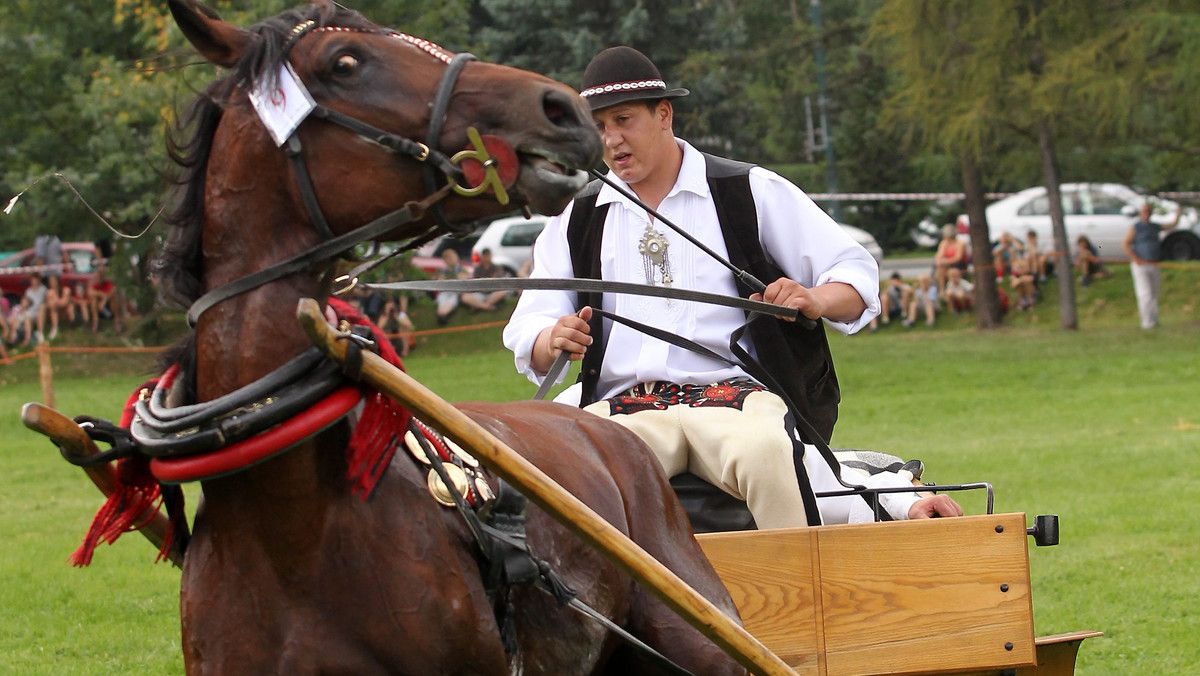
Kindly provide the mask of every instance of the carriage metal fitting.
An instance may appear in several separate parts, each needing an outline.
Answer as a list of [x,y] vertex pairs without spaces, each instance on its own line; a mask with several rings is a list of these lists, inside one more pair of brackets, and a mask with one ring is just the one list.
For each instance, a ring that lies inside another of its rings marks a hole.
[[362,353],[364,349],[374,352],[378,352],[376,342],[369,337],[371,328],[365,325],[356,325],[350,326],[344,319],[339,327],[340,334],[335,339],[348,341],[344,360],[341,365],[341,372],[347,377],[356,382],[361,381],[363,360]]
[[109,450],[82,457],[70,453],[67,448],[59,446],[60,453],[67,462],[79,467],[95,467],[138,454],[138,449],[128,430],[105,419],[86,416],[77,416],[74,420],[93,442],[103,442],[110,446]]
[[343,321],[339,328],[341,335],[337,336],[337,340],[346,340],[360,348],[365,348],[370,349],[375,347],[376,343],[372,338],[368,337],[370,328],[362,325],[351,325],[347,322]]
[[1039,515],[1035,517],[1034,525],[1026,529],[1027,535],[1033,537],[1034,541],[1037,546],[1054,546],[1059,544],[1059,524],[1057,515],[1051,514],[1049,515]]

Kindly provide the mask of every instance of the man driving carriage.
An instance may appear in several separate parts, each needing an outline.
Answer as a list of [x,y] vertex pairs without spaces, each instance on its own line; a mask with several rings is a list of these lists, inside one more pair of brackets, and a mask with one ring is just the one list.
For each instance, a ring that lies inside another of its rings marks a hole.
[[[860,497],[815,499],[816,493],[843,488],[812,442],[830,439],[840,397],[822,321],[843,333],[855,333],[879,313],[878,270],[875,260],[798,188],[769,170],[707,155],[673,135],[673,99],[688,95],[686,88],[668,89],[655,65],[636,49],[616,46],[597,55],[584,72],[582,92],[602,137],[609,177],[739,267],[770,283],[759,294],[738,281],[727,269],[612,187],[592,183],[563,213],[550,221],[537,242],[532,278],[585,277],[739,295],[795,309],[816,323],[814,328],[768,316],[751,323],[735,348],[729,339],[747,320],[742,310],[672,299],[537,290],[524,292],[504,333],[504,344],[514,352],[517,370],[540,384],[561,351],[582,362],[579,405],[632,430],[652,448],[670,477],[688,471],[745,501],[760,529],[870,520],[874,513]],[[892,519],[961,515],[961,508],[946,495],[924,498],[905,493],[880,495],[880,503]],[[707,356],[603,316],[595,308],[684,338],[712,351]],[[783,384],[773,392],[734,358],[739,346]],[[877,487],[910,486],[900,475],[847,473],[848,481]]]

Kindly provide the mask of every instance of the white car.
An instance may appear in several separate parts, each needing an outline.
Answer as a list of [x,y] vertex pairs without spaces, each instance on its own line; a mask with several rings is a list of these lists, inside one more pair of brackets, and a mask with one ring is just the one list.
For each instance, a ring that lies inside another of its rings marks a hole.
[[[1125,260],[1123,241],[1146,198],[1125,185],[1106,183],[1065,183],[1060,186],[1069,251],[1074,252],[1077,237],[1086,235],[1103,258]],[[990,235],[994,241],[1004,231],[1022,243],[1030,230],[1035,232],[1044,252],[1052,246],[1053,239],[1047,192],[1043,186],[1027,189],[998,201],[985,208]],[[1200,259],[1200,221],[1195,208],[1185,208],[1177,228],[1163,233],[1163,258],[1167,260]],[[1154,209],[1151,221],[1166,225],[1174,219],[1178,204],[1172,201],[1151,198]],[[964,215],[959,217],[958,228],[961,239],[969,226],[969,219]]]
[[510,276],[515,276],[532,257],[533,244],[550,218],[537,214],[528,219],[521,215],[501,218],[489,224],[472,247],[472,262],[478,264],[482,250],[487,249],[491,250],[493,263],[506,270]]
[[[485,249],[491,249],[494,264],[506,269],[513,276],[531,259],[533,244],[550,218],[543,216],[535,215],[529,219],[519,216],[498,219],[487,226],[472,248],[472,262],[478,264],[481,252]],[[861,245],[880,263],[883,258],[882,249],[874,237],[869,233],[857,227],[845,224],[839,224],[853,239]]]
[[872,256],[878,264],[882,263],[883,257],[883,252],[881,247],[873,236],[864,230],[850,225],[840,223],[839,225],[858,243],[866,249]]

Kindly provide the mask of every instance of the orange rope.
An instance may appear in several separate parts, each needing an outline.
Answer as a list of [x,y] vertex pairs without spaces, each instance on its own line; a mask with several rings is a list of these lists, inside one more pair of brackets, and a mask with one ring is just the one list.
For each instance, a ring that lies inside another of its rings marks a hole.
[[408,332],[404,334],[386,334],[389,339],[397,337],[401,335],[422,336],[449,333],[454,333],[472,330],[502,326],[507,325],[507,320],[498,321],[454,327],[449,327]]
[[158,352],[167,348],[163,347],[120,347],[116,346],[108,347],[81,347],[49,347],[48,350],[52,353],[79,353],[83,354],[92,353],[139,353]]

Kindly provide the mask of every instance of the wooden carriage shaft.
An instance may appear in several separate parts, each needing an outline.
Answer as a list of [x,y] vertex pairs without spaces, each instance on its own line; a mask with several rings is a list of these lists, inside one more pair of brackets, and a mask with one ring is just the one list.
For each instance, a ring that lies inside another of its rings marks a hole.
[[[85,458],[100,453],[99,449],[83,429],[71,419],[52,408],[31,402],[22,407],[21,420],[26,427],[45,435],[68,456],[75,458]],[[138,530],[157,548],[161,550],[168,528],[168,517],[155,507],[137,520],[143,524]],[[82,469],[107,498],[115,489],[115,471],[111,463]],[[178,567],[182,567],[182,559],[176,551],[169,554],[170,561]]]

